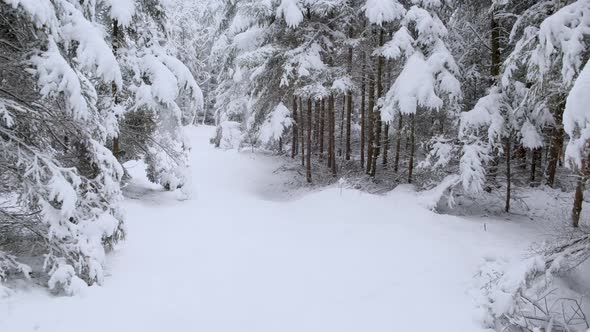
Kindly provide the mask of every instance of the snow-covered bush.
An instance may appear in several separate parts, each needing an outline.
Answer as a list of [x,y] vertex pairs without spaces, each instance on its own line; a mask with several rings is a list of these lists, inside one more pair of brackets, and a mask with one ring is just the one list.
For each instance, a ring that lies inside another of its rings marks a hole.
[[590,257],[590,236],[586,234],[575,234],[567,240],[557,241],[538,254],[523,261],[510,262],[506,260],[489,258],[482,265],[478,274],[475,286],[481,312],[481,322],[485,327],[508,331],[575,331],[582,332],[587,331],[590,322],[584,313],[580,296],[570,292],[558,283],[557,279],[578,266]]
[[0,262],[2,278],[12,271],[29,272],[19,261],[20,256],[34,257],[27,261],[38,275],[45,275],[50,289],[72,293],[83,285],[102,282],[104,277],[105,252],[124,236],[122,218],[118,204],[121,199],[119,183],[124,170],[109,150],[104,147],[107,139],[115,134],[109,124],[109,111],[97,108],[102,104],[108,104],[107,98],[101,92],[105,86],[122,89],[122,74],[117,61],[105,39],[104,30],[84,15],[93,5],[61,0],[34,3],[27,1],[0,1],[1,24],[10,24],[11,35],[8,44],[2,43],[2,53],[7,55],[0,60],[1,80],[0,108],[3,118],[0,128],[0,235]]

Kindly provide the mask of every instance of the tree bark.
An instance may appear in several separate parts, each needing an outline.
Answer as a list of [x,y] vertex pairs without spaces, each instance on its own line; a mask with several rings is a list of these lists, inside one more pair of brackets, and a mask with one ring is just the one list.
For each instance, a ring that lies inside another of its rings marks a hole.
[[365,74],[366,68],[366,56],[364,52],[363,53],[362,78],[361,85],[361,119],[360,156],[361,167],[364,169],[365,167],[365,161],[366,127],[365,103],[366,101],[366,72]]
[[[500,28],[497,21],[496,16],[496,12],[497,11],[493,10],[490,15],[490,36],[491,56],[491,60],[490,73],[491,79],[490,86],[497,85],[501,67],[500,38]],[[497,149],[493,149],[492,153],[492,157],[488,174],[488,178],[495,181],[498,171],[498,166],[500,163],[499,151]]]
[[[113,24],[113,31],[112,46],[113,52],[117,57],[117,53],[119,46],[118,42],[119,34],[119,27],[118,22],[115,18],[112,22]],[[119,159],[120,151],[120,144],[118,135],[113,137],[112,144],[112,153],[115,158]],[[112,93],[114,100],[115,105],[119,104],[117,89],[116,85],[113,81],[112,88]]]
[[374,144],[374,112],[373,112],[375,105],[375,84],[374,75],[369,75],[369,95],[368,110],[367,129],[366,127],[368,137],[367,138],[367,174],[370,174],[372,167]]
[[571,219],[572,219],[572,225],[574,228],[578,228],[580,224],[580,220],[583,204],[583,199],[584,193],[588,179],[590,175],[590,155],[587,155],[583,161],[583,164],[580,170],[575,193]]
[[389,140],[389,134],[390,126],[387,122],[384,126],[384,132],[383,139],[384,143],[383,148],[383,156],[382,163],[384,167],[387,166],[388,160]]
[[[374,144],[375,146],[373,150],[372,156],[370,176],[374,177],[376,174],[377,163],[378,157],[381,153],[382,139],[382,127],[383,127],[380,108],[373,114],[374,120],[374,125],[375,133]],[[383,57],[379,56],[377,60],[377,99],[383,96],[383,71],[384,61]],[[380,27],[379,42],[379,47],[382,47],[384,43],[384,29]]]
[[312,132],[312,128],[313,124],[312,117],[312,102],[311,98],[308,98],[308,105],[307,118],[308,122],[307,131],[307,145],[306,168],[306,178],[308,183],[312,182],[311,162],[311,158],[312,150],[311,152]]
[[511,134],[506,139],[505,147],[506,169],[506,193],[505,212],[510,212],[511,189],[511,160],[512,150],[511,152],[512,147]]
[[561,103],[558,108],[554,114],[555,122],[555,126],[552,130],[552,134],[548,158],[547,159],[546,182],[550,187],[554,188],[555,184],[555,180],[557,168],[559,161],[563,144],[563,138],[564,134],[563,127],[563,113],[565,106],[565,97],[563,102]]
[[[346,140],[345,157],[346,161],[351,160],[351,153],[352,151],[351,146],[352,112],[352,97],[353,95],[351,89],[347,93],[346,131]],[[348,53],[348,74],[352,75],[353,48],[349,46]],[[352,26],[349,29],[349,37],[352,38],[353,33]]]
[[533,149],[531,152],[531,166],[530,181],[535,183],[536,179],[537,168],[539,161],[541,157],[541,150],[540,148],[538,149]]
[[346,104],[346,94],[344,94],[342,98],[342,108],[341,112],[339,130],[340,128],[339,141],[339,146],[338,155],[341,159],[342,158],[344,145],[344,124],[345,120]]
[[313,126],[314,134],[313,138],[314,150],[317,154],[319,150],[319,128],[321,113],[321,104],[320,106],[321,101],[319,99],[315,101],[315,106],[314,121]]
[[492,85],[497,83],[498,77],[500,73],[501,65],[500,40],[500,27],[497,21],[496,16],[496,12],[497,11],[493,10],[490,15],[491,43],[491,65],[490,72],[493,81]]
[[403,138],[402,132],[403,126],[403,114],[399,112],[398,117],[398,129],[396,143],[396,148],[394,164],[394,172],[397,173],[399,169],[400,154],[402,138]]
[[303,103],[301,97],[299,97],[299,104],[301,108],[300,112],[299,140],[301,143],[301,162],[302,166],[305,166],[305,112]]
[[410,155],[408,169],[409,172],[408,177],[408,183],[412,184],[413,178],[414,165],[415,143],[415,114],[410,114]]
[[292,159],[294,159],[298,152],[298,122],[299,120],[297,112],[297,97],[293,95],[293,116],[294,122],[292,127],[293,139],[291,150],[291,155]]
[[335,176],[337,175],[336,152],[335,154],[335,113],[334,96],[332,93],[330,96],[329,106],[330,110],[330,129],[331,133],[330,134],[331,158],[332,162],[331,165],[332,175]]
[[325,120],[325,103],[324,99],[321,100],[320,113],[319,136],[319,157],[321,161],[323,159],[324,149],[324,140]]

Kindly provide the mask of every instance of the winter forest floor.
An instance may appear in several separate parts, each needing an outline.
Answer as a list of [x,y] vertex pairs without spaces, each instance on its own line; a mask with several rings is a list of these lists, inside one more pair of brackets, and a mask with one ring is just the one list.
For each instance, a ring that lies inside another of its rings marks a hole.
[[333,187],[295,195],[283,186],[292,174],[276,171],[281,167],[279,159],[252,153],[216,150],[209,143],[213,128],[199,127],[190,130],[193,147],[193,195],[185,200],[180,193],[165,192],[146,181],[141,163],[126,165],[135,179],[125,188],[128,240],[110,256],[109,273],[103,287],[90,287],[75,297],[53,297],[42,289],[24,285],[13,295],[0,301],[0,331],[95,332],[137,331],[278,332],[481,331],[473,295],[473,278],[484,258],[491,256],[517,259],[527,255],[530,244],[548,235],[527,218],[516,221],[488,218],[438,215],[422,207],[418,195],[404,187],[384,195],[372,195],[355,190]]

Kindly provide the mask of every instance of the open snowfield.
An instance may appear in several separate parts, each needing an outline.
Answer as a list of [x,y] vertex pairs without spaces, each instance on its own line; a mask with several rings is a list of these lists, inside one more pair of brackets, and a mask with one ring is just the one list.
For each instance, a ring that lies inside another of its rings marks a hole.
[[420,206],[416,194],[404,188],[380,197],[335,187],[308,194],[296,199],[276,199],[285,175],[273,175],[278,163],[269,157],[243,152],[215,150],[209,143],[213,128],[201,127],[190,130],[193,147],[193,196],[185,201],[180,193],[163,192],[141,178],[141,165],[131,165],[129,171],[137,176],[126,190],[128,198],[126,203],[128,239],[110,258],[108,276],[103,287],[92,287],[73,297],[52,297],[41,289],[23,289],[0,301],[0,331],[91,332],[141,331],[264,332],[367,332],[415,331],[464,332],[482,330],[471,292],[473,277],[485,256],[518,256],[513,253],[524,253],[535,236],[529,224],[487,220],[487,232],[482,221],[435,214]]

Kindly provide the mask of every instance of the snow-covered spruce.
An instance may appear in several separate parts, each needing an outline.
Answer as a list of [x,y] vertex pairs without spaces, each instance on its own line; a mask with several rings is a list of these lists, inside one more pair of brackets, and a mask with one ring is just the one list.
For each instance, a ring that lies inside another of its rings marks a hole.
[[[170,188],[181,187],[186,180],[187,148],[182,139],[182,125],[192,123],[195,113],[202,104],[202,94],[189,69],[173,56],[174,50],[156,42],[164,36],[159,24],[163,24],[163,7],[150,1],[101,1],[80,3],[66,0],[43,1],[5,0],[0,2],[2,22],[9,22],[12,33],[2,45],[2,80],[0,84],[0,175],[0,283],[24,273],[27,278],[33,276],[57,293],[73,294],[90,284],[104,282],[105,254],[125,235],[119,203],[122,198],[120,185],[124,172],[119,160],[144,157],[150,162],[152,180]],[[138,111],[142,112],[144,123],[129,122]],[[132,35],[125,31],[131,26],[144,32]],[[131,131],[135,141],[123,140]]]

